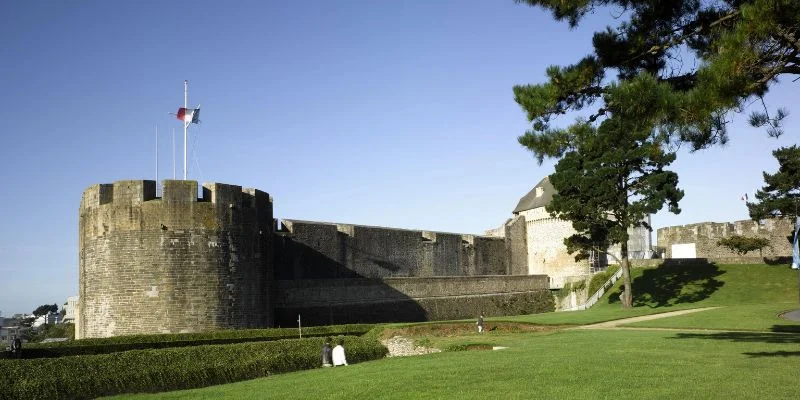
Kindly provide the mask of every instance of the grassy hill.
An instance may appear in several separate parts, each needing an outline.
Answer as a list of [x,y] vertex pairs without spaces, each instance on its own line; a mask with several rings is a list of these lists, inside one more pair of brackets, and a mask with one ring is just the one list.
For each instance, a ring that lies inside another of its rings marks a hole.
[[[542,324],[573,324],[580,325],[691,308],[718,306],[723,308],[685,316],[639,323],[635,326],[725,329],[770,330],[775,325],[782,325],[788,322],[777,317],[782,311],[798,308],[798,272],[782,266],[758,265],[722,265],[699,263],[684,265],[667,265],[656,268],[637,268],[632,270],[634,306],[631,310],[623,310],[618,299],[621,292],[621,280],[591,309],[584,311],[539,314],[497,319],[521,321]],[[706,315],[713,315],[713,321],[707,320]]]

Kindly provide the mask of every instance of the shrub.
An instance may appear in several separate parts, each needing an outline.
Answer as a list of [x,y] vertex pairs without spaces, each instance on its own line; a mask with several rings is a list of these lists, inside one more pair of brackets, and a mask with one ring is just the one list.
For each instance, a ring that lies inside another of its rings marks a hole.
[[[215,385],[256,378],[286,372],[320,367],[320,351],[324,338],[304,338],[252,343],[243,343],[224,345],[211,345],[153,350],[137,350],[109,354],[26,360],[0,360],[0,397],[16,399],[83,399],[132,392],[158,392]],[[368,339],[352,337],[345,340],[348,362],[353,363],[383,358],[389,351],[379,343]]]
[[554,311],[555,307],[555,303],[553,297],[548,290],[538,290],[540,291],[528,292],[517,295],[494,298],[492,301],[494,306],[504,315],[518,315],[538,313]]
[[594,275],[589,283],[588,296],[591,296],[599,290],[605,282],[609,280],[620,268],[617,264],[612,266],[609,266],[607,270]]
[[[226,330],[197,333],[137,335],[120,336],[107,338],[85,339],[74,341],[50,343],[31,343],[23,347],[22,357],[27,358],[60,357],[65,356],[103,354],[133,350],[156,349],[177,347],[198,346],[214,344],[227,344],[277,340],[298,337],[298,329],[290,328],[274,328],[270,329]],[[374,325],[362,324],[325,326],[303,328],[303,337],[318,337],[342,335],[362,335],[371,329]]]
[[764,247],[769,247],[769,240],[765,238],[755,237],[749,237],[737,235],[733,235],[717,240],[717,245],[725,247],[734,252],[742,256],[751,251],[758,250],[760,253]]
[[449,352],[454,351],[460,351],[483,350],[493,350],[493,345],[485,343],[459,343],[457,344],[453,344],[446,346],[444,350]]

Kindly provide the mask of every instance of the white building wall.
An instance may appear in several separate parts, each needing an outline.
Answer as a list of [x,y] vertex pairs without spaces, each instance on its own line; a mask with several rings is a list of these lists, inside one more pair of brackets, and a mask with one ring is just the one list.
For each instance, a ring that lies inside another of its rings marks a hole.
[[64,306],[65,314],[64,318],[64,322],[71,322],[75,320],[76,313],[76,309],[79,300],[79,296],[71,296],[67,298],[66,306]]
[[[628,242],[628,247],[629,259],[648,259],[652,258],[652,232],[643,227],[628,228],[629,239]],[[617,244],[609,248],[609,253],[618,258],[621,257],[621,246]],[[609,257],[609,262],[616,263],[616,261],[613,257]],[[650,225],[650,217],[649,214],[646,218],[646,222]]]
[[570,222],[552,218],[543,207],[524,211],[519,214],[526,218],[527,224],[528,262],[529,274],[545,274],[550,276],[550,288],[560,288],[572,277],[590,275],[589,263],[585,261],[575,261],[574,256],[567,253],[563,240],[575,233]]

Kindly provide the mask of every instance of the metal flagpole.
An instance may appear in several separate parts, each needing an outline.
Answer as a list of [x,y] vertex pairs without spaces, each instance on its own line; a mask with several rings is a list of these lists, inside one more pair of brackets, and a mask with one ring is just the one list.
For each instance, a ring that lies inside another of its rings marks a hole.
[[175,146],[175,135],[174,128],[172,128],[172,155],[173,173],[173,177],[172,175],[173,180],[176,179],[176,167]]
[[158,150],[159,144],[158,131],[158,127],[156,124],[155,134],[156,132],[156,153],[155,151],[156,157],[156,196],[158,193],[158,187],[159,163],[159,159],[158,161],[159,156],[158,151],[159,153],[159,148]]
[[[184,174],[183,179],[187,181],[187,147],[188,149],[187,132],[188,124],[185,120],[184,123]],[[188,80],[184,80],[184,109],[188,109]]]

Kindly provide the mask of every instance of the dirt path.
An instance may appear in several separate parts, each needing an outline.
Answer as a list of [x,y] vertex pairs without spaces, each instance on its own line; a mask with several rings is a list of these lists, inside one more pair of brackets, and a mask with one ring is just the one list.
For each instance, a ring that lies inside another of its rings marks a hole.
[[706,307],[704,308],[699,308],[682,310],[670,312],[634,317],[616,320],[570,328],[571,329],[640,329],[638,328],[623,328],[622,325],[638,322],[658,319],[671,317],[720,308],[722,307]]

